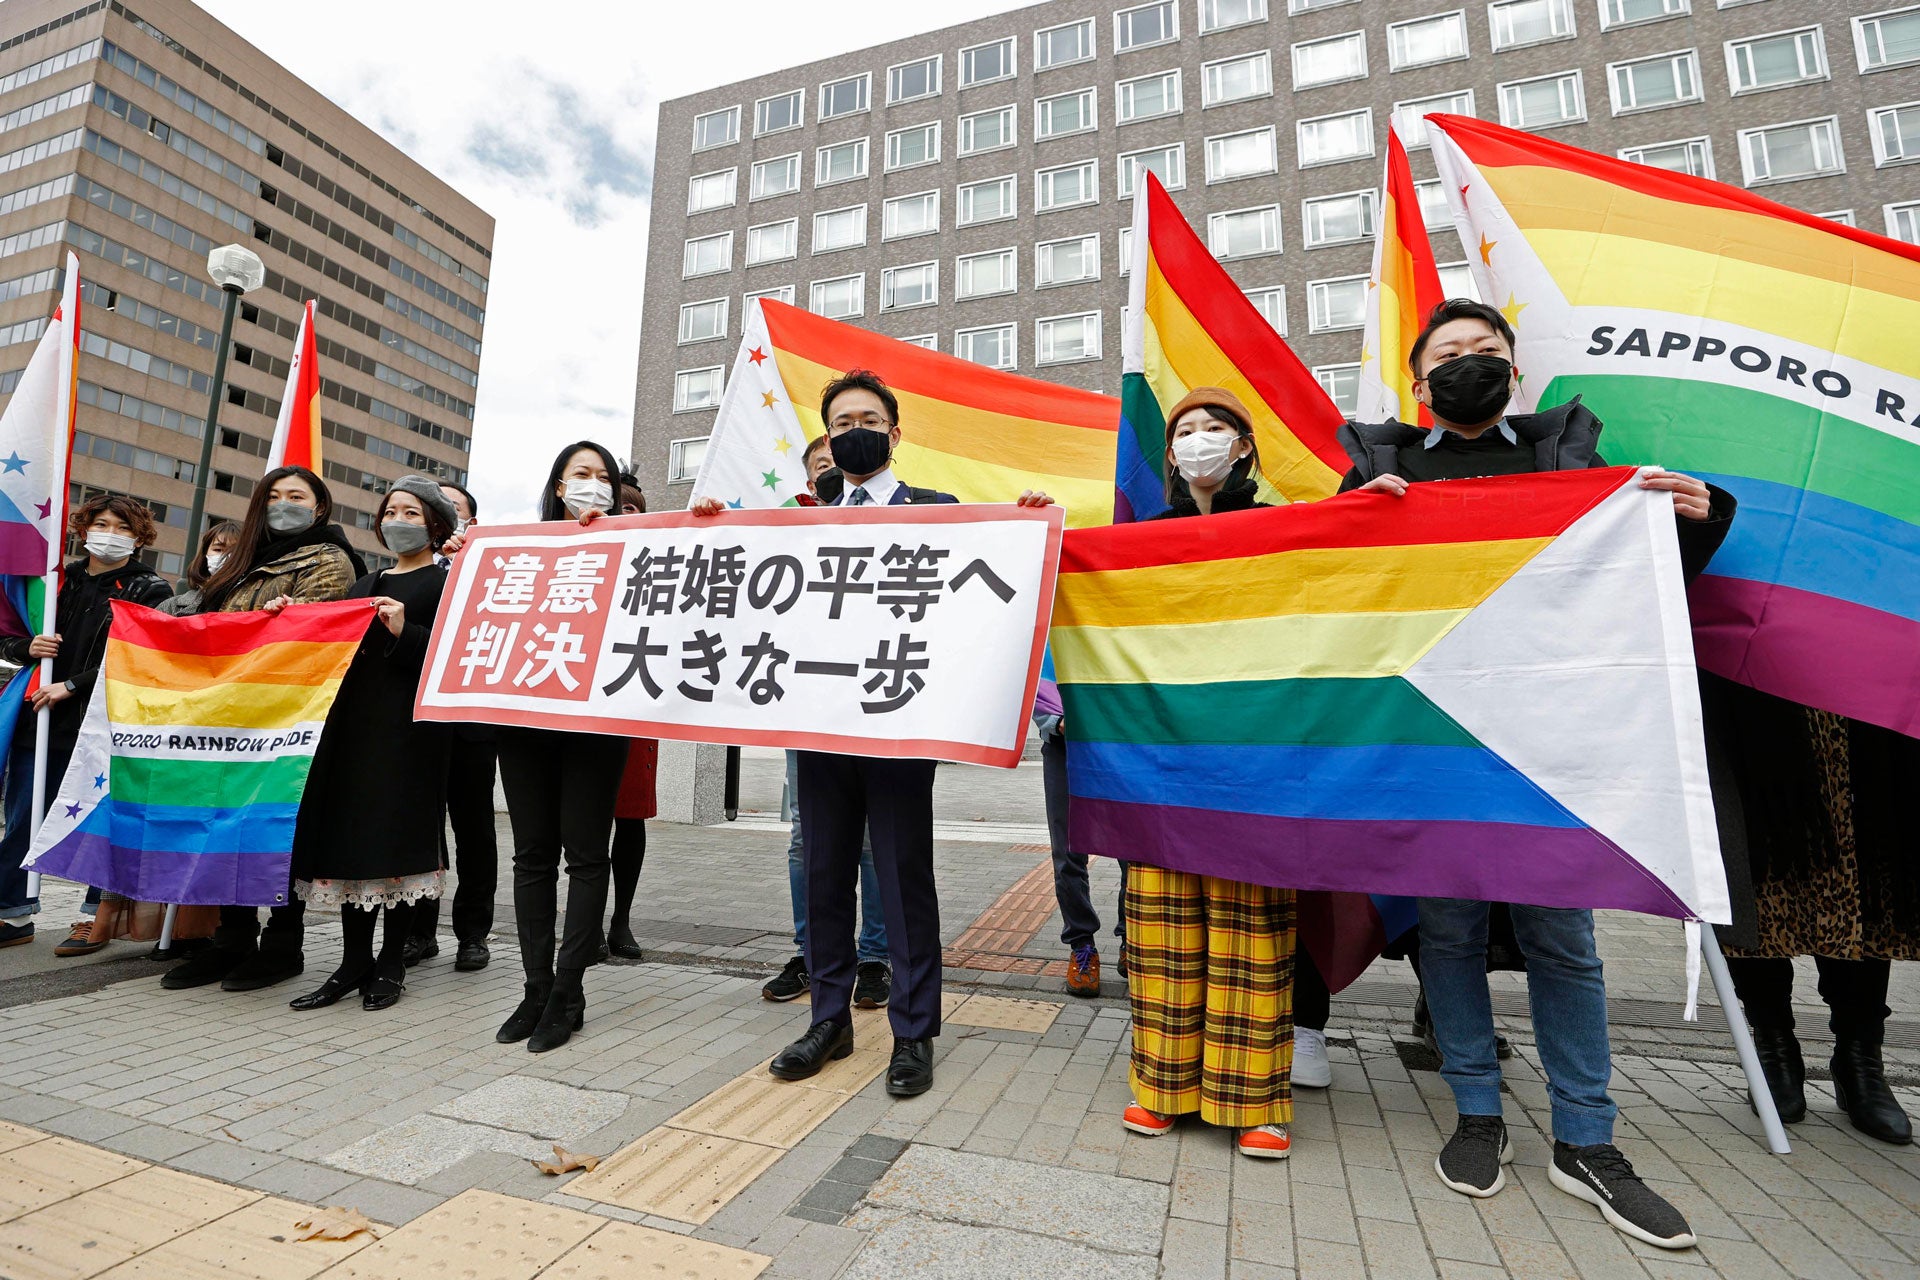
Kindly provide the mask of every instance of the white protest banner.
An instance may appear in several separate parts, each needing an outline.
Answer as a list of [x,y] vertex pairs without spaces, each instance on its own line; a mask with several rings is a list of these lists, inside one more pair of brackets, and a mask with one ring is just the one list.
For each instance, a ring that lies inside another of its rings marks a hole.
[[920,757],[1013,767],[1020,757],[1048,628],[1064,515],[1061,507],[943,504],[729,511],[710,517],[668,513],[476,530],[455,561],[415,704],[420,720],[470,721],[737,745],[762,745],[892,757]]

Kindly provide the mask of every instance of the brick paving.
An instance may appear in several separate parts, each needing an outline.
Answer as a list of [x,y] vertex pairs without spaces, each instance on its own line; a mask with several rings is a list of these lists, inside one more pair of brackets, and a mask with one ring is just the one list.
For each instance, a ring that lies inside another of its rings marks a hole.
[[[1297,1092],[1296,1154],[1281,1164],[1237,1158],[1225,1133],[1189,1123],[1159,1140],[1124,1133],[1128,1028],[1123,989],[1111,977],[1101,999],[1070,1000],[1050,967],[1065,959],[1042,865],[1038,771],[941,770],[942,833],[938,854],[952,997],[983,996],[970,1022],[957,1013],[938,1043],[936,1088],[918,1099],[891,1101],[875,1080],[801,1115],[754,1085],[765,1059],[804,1027],[805,1009],[761,1001],[757,988],[792,951],[775,760],[752,757],[743,777],[741,826],[702,829],[655,823],[635,916],[648,961],[605,965],[589,974],[587,1026],[568,1047],[539,1057],[491,1038],[519,996],[507,893],[490,969],[456,975],[448,953],[414,971],[398,1008],[369,1015],[350,1002],[308,1015],[284,1007],[300,982],[258,993],[166,992],[129,945],[56,969],[50,939],[0,955],[0,1119],[48,1135],[0,1155],[0,1250],[38,1232],[45,1257],[30,1268],[0,1251],[0,1277],[171,1274],[92,1249],[54,1249],[50,1232],[86,1229],[78,1210],[21,1210],[9,1197],[25,1171],[78,1143],[118,1168],[146,1165],[245,1191],[245,1206],[164,1249],[265,1231],[269,1206],[348,1205],[385,1224],[424,1224],[377,1246],[396,1260],[483,1208],[487,1220],[520,1220],[551,1247],[522,1249],[502,1275],[582,1274],[579,1239],[625,1257],[666,1233],[689,1242],[689,1275],[764,1264],[768,1277],[1089,1275],[1134,1277],[1903,1277],[1920,1274],[1920,1153],[1873,1144],[1844,1125],[1824,1078],[1825,1033],[1809,973],[1800,982],[1811,1108],[1787,1158],[1767,1155],[1709,993],[1700,1024],[1681,1024],[1680,929],[1656,920],[1608,913],[1599,928],[1614,1004],[1619,1141],[1650,1183],[1684,1208],[1702,1242],[1673,1255],[1627,1240],[1547,1182],[1548,1109],[1519,977],[1496,974],[1496,1014],[1518,1050],[1506,1071],[1517,1158],[1507,1190],[1487,1201],[1465,1200],[1437,1183],[1431,1163],[1454,1120],[1449,1093],[1405,1025],[1413,987],[1404,965],[1379,964],[1333,1005],[1331,1089]],[[662,1133],[727,1144],[738,1176],[717,1208],[676,1195]],[[591,1182],[540,1175],[528,1158],[557,1140],[571,1150],[625,1157],[653,1210],[627,1208]],[[1897,965],[1889,1068],[1905,1105],[1920,1115],[1920,980]],[[336,963],[338,927],[317,919],[310,934],[308,984]],[[1118,879],[1096,861],[1095,898],[1106,918]],[[338,1263],[338,1274],[380,1274],[372,1249]],[[862,1018],[862,1047],[884,1048],[884,1022]],[[50,885],[49,935],[71,903]]]

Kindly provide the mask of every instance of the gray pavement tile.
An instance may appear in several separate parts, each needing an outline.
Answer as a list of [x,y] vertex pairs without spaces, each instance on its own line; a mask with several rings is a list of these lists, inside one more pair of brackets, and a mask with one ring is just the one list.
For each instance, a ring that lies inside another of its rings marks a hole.
[[1366,1272],[1362,1252],[1357,1244],[1340,1244],[1303,1237],[1297,1241],[1297,1271],[1304,1280],[1365,1280]]
[[1374,1218],[1360,1218],[1359,1225],[1362,1249],[1369,1276],[1374,1280],[1435,1280],[1437,1270],[1419,1228],[1411,1224]]
[[522,1075],[508,1075],[432,1107],[435,1114],[553,1139],[576,1138],[605,1127],[619,1117],[628,1104],[623,1094],[584,1089]]
[[824,1280],[841,1275],[848,1262],[868,1239],[860,1233],[831,1223],[809,1222],[778,1257],[766,1275],[771,1280]]
[[142,1125],[140,1121],[119,1113],[81,1106],[48,1118],[39,1127],[68,1138],[97,1144]]
[[1121,1251],[1157,1253],[1168,1211],[1168,1191],[1157,1184],[1079,1171],[1063,1170],[917,1145],[909,1149],[869,1193],[871,1203],[958,1221],[1056,1235],[1069,1240]]
[[137,1122],[133,1127],[101,1140],[98,1145],[134,1157],[158,1163],[166,1163],[183,1153],[205,1145],[206,1139],[201,1136]]
[[448,1197],[416,1188],[400,1186],[375,1179],[365,1178],[352,1183],[328,1197],[328,1203],[358,1209],[375,1222],[402,1225],[444,1202]]
[[1170,1212],[1173,1217],[1223,1226],[1227,1225],[1230,1175],[1224,1171],[1206,1168],[1176,1169],[1171,1186],[1172,1195]]
[[496,1151],[529,1159],[551,1156],[551,1142],[496,1128],[427,1114],[390,1126],[324,1155],[325,1163],[365,1177],[379,1178],[387,1182],[416,1185],[480,1151]]
[[1169,1276],[1192,1277],[1196,1280],[1226,1280],[1228,1263],[1227,1250],[1227,1229],[1221,1225],[1176,1218],[1169,1221],[1161,1256],[1162,1274]]
[[300,1160],[284,1159],[277,1163],[265,1166],[239,1180],[246,1186],[308,1204],[324,1204],[331,1197],[357,1180],[355,1174]]
[[227,1139],[220,1139],[179,1154],[167,1161],[171,1167],[228,1182],[243,1182],[267,1168],[284,1162],[284,1156],[251,1150]]
[[1231,1258],[1290,1268],[1295,1265],[1295,1245],[1290,1206],[1283,1204],[1277,1205],[1241,1201],[1236,1196],[1228,1229],[1228,1253]]
[[1102,1251],[1085,1244],[998,1227],[935,1220],[909,1215],[879,1227],[843,1274],[843,1280],[895,1280],[906,1275],[922,1280],[1026,1280],[1038,1276],[1098,1276],[1115,1280],[1153,1280],[1159,1271],[1153,1258]]

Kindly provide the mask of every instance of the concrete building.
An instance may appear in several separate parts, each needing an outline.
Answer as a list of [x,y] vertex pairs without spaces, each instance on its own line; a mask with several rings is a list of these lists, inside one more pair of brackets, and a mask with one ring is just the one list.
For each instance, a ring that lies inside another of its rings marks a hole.
[[724,86],[662,104],[636,398],[635,454],[648,489],[679,505],[696,470],[749,297],[765,294],[996,366],[1117,393],[1132,181],[1142,165],[1158,173],[1232,274],[1342,404],[1352,405],[1387,123],[1400,120],[1450,292],[1470,292],[1464,258],[1416,124],[1421,113],[1445,109],[1546,133],[1570,144],[1745,185],[1791,205],[1920,242],[1920,146],[1920,5],[1878,0],[1153,0],[1057,0]]
[[303,301],[318,298],[324,429],[323,468],[341,522],[372,563],[387,563],[371,533],[385,480],[415,470],[465,482],[494,227],[491,217],[188,0],[7,0],[0,8],[0,397],[11,393],[59,293],[65,250],[80,255],[83,342],[72,499],[109,489],[147,501],[163,533],[151,560],[165,576],[179,573],[218,337],[222,295],[205,275],[208,249],[236,241],[254,250],[268,267],[267,284],[244,297],[235,326],[207,503],[212,518],[238,518],[263,470]]

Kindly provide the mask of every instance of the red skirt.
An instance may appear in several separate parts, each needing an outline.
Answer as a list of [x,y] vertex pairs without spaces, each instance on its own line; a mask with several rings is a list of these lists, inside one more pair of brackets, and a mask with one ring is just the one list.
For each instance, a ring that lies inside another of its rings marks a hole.
[[616,802],[615,817],[622,819],[647,819],[657,815],[656,780],[658,741],[650,739],[633,739]]

